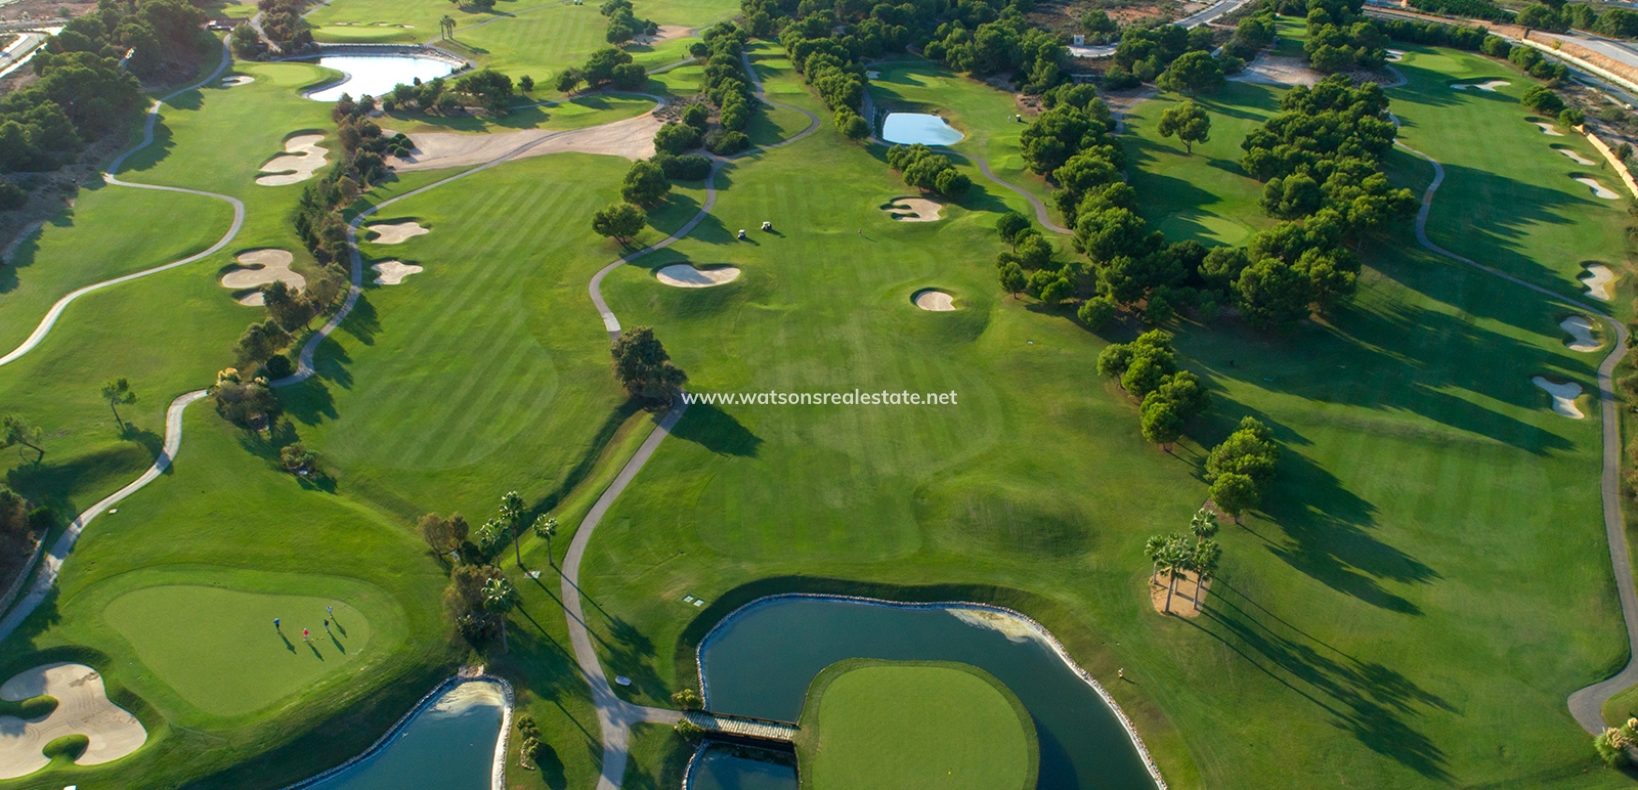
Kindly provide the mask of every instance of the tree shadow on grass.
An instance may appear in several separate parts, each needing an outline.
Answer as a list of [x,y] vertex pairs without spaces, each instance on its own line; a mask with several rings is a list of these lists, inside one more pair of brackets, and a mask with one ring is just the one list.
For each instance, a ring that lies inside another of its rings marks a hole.
[[599,640],[605,651],[604,663],[620,675],[628,678],[631,682],[629,690],[653,700],[665,700],[669,692],[655,670],[656,652],[652,641],[637,628],[619,617],[607,616],[608,636]]
[[366,292],[361,292],[350,313],[338,328],[355,338],[365,345],[374,345],[376,336],[381,330],[378,314]]
[[760,447],[764,442],[729,413],[725,412],[715,404],[695,403],[670,432],[673,437],[700,445],[714,454],[742,457],[757,457]]
[[1405,720],[1429,709],[1460,714],[1451,703],[1424,689],[1404,675],[1382,664],[1360,661],[1316,640],[1275,616],[1221,579],[1214,582],[1202,619],[1186,623],[1222,642],[1259,670],[1330,714],[1333,726],[1349,732],[1363,745],[1429,778],[1445,781],[1452,779],[1444,752],[1427,736]]

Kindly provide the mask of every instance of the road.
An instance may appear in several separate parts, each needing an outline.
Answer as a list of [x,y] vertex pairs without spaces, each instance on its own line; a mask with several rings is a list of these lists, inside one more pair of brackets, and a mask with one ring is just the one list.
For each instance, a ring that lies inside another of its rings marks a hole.
[[[1196,13],[1171,23],[1189,29],[1215,20],[1244,6],[1250,0],[1220,0],[1220,1]],[[1092,46],[1069,46],[1070,55],[1079,58],[1098,59],[1112,56],[1119,44],[1107,44]]]

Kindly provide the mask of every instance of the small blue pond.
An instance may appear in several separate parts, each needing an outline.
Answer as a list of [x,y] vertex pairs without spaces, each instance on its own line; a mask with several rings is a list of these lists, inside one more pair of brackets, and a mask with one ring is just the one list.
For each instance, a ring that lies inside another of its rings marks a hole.
[[451,688],[415,716],[408,725],[381,750],[336,775],[308,786],[303,790],[401,790],[405,788],[435,788],[439,790],[487,790],[491,789],[496,745],[502,724],[505,698],[503,689],[494,682],[472,681]]
[[355,99],[365,95],[379,97],[391,91],[399,84],[412,84],[415,79],[426,81],[449,75],[456,67],[447,60],[410,54],[378,55],[340,55],[319,57],[316,65],[343,72],[346,76],[343,81],[307,95],[310,99],[329,102],[338,101],[344,92]]
[[883,123],[882,138],[890,143],[913,144],[919,143],[931,146],[948,146],[960,141],[964,135],[953,128],[940,116],[922,113],[889,113]]

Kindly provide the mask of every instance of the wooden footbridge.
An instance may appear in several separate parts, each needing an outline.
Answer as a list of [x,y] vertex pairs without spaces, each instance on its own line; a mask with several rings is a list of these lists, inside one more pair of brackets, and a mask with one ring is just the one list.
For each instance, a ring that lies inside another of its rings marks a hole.
[[690,710],[682,713],[685,719],[706,732],[755,740],[788,744],[792,743],[799,728],[795,724],[766,719],[714,713],[708,711]]

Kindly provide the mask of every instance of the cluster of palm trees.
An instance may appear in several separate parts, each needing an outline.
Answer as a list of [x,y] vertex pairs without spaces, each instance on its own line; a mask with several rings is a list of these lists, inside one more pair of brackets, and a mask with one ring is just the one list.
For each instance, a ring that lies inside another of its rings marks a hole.
[[[481,590],[485,609],[500,615],[503,650],[508,653],[506,627],[507,614],[518,604],[517,590],[511,581],[501,575],[486,582]],[[524,500],[517,491],[511,491],[503,495],[500,507],[500,516],[485,523],[485,529],[506,529],[513,537],[517,563],[521,569],[522,564],[519,540],[526,511]],[[554,565],[550,540],[558,533],[558,521],[541,513],[536,519],[531,528],[534,533],[547,541],[548,563]]]
[[1215,513],[1202,508],[1191,519],[1188,535],[1175,533],[1150,537],[1145,545],[1145,553],[1152,561],[1151,588],[1164,572],[1168,578],[1168,591],[1164,611],[1169,613],[1179,576],[1187,572],[1195,574],[1197,581],[1192,600],[1197,610],[1201,603],[1203,587],[1218,571],[1222,553],[1221,546],[1213,539],[1220,527]]

